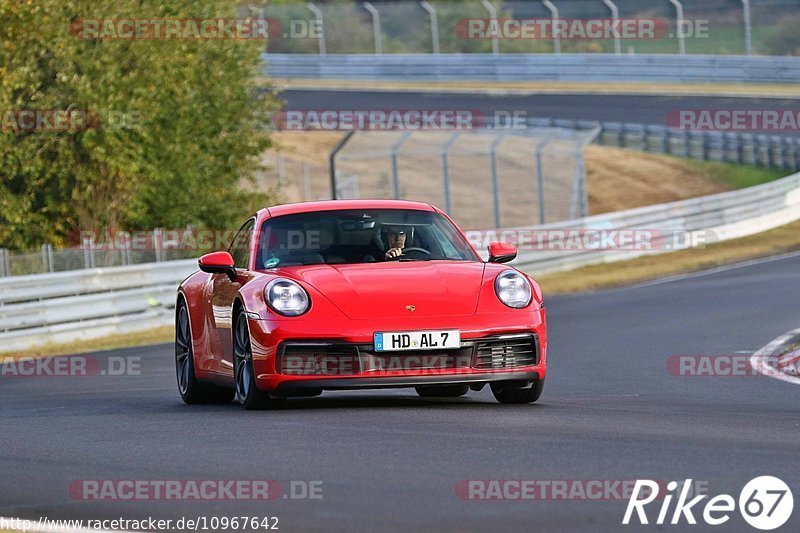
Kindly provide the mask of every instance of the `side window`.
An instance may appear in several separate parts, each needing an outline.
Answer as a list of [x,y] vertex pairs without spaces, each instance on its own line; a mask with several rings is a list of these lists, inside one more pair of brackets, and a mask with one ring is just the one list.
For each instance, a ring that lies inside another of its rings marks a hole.
[[254,229],[255,221],[251,219],[242,227],[234,238],[229,249],[229,252],[233,258],[235,267],[241,269],[247,269],[250,256],[250,247],[251,239]]

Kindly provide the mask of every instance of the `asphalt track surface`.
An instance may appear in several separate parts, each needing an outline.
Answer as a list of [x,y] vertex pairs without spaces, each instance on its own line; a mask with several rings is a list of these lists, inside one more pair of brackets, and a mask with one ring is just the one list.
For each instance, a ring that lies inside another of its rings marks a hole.
[[[682,377],[670,375],[665,362],[676,354],[720,355],[754,351],[799,323],[800,254],[762,263],[655,284],[547,299],[550,332],[549,377],[541,402],[530,406],[505,406],[495,403],[488,390],[451,400],[421,400],[410,390],[326,393],[317,398],[292,401],[286,410],[247,412],[236,406],[186,406],[178,398],[171,345],[103,352],[96,357],[141,357],[141,375],[0,379],[0,516],[100,519],[197,516],[277,516],[282,531],[619,531],[626,501],[464,501],[455,494],[459,480],[627,480],[639,478],[706,481],[711,494],[738,494],[747,481],[759,475],[776,475],[793,487],[796,504],[800,504],[799,419],[800,387],[764,377]],[[141,501],[103,502],[76,500],[67,493],[71,482],[86,479],[226,479],[279,479],[285,491],[289,480],[322,480],[323,500],[227,501]],[[715,531],[753,531],[736,512],[728,523]],[[782,530],[799,530],[799,509]],[[686,531],[686,522],[679,526],[640,528],[644,530]]]
[[[496,111],[523,112],[529,117],[542,117],[560,119],[640,123],[655,125],[666,125],[668,113],[675,110],[793,110],[797,112],[800,107],[800,99],[780,98],[728,97],[631,95],[577,94],[491,94],[483,91],[448,93],[402,91],[290,89],[282,92],[280,98],[287,102],[286,109],[291,110],[429,110],[463,110],[476,111],[491,117]],[[775,133],[799,134],[795,131]]]

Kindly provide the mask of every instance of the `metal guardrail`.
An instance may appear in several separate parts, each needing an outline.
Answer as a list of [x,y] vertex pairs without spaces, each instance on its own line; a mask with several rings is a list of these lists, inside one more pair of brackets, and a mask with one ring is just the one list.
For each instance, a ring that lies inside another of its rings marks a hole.
[[176,296],[175,287],[198,267],[195,259],[167,262],[83,270],[0,279],[0,347],[2,351],[17,350],[50,343],[64,342],[143,330],[172,324]]
[[[189,260],[0,279],[0,346],[4,351],[22,349],[51,342],[69,341],[172,324],[176,285],[196,268],[196,261]],[[623,229],[648,229],[660,232],[667,241],[674,232],[706,232],[721,241],[757,233],[800,219],[800,173],[773,182],[741,190],[584,218],[576,221],[508,230],[518,235],[521,230],[549,231],[565,231],[573,229],[597,229],[609,231]],[[629,250],[521,251],[514,265],[535,275],[558,270],[567,270],[587,265],[633,258],[641,255],[682,249],[674,244],[668,249],[654,242],[654,250]],[[694,242],[686,239],[684,248]]]
[[529,126],[579,129],[599,126],[601,131],[596,142],[601,145],[629,148],[639,151],[661,153],[705,161],[715,161],[800,171],[800,137],[785,135],[773,135],[738,132],[678,130],[664,125],[610,122],[591,123],[591,122],[560,119],[536,118],[528,121]]
[[622,81],[673,82],[721,82],[800,83],[800,57],[640,54],[631,56],[610,54],[388,54],[381,55],[363,54],[330,55],[278,54],[263,54],[265,73],[274,78],[290,79],[295,78],[402,81],[465,81],[480,80],[503,81]]
[[[614,230],[635,229],[645,230],[658,237],[651,244],[651,249],[623,249],[554,251],[550,250],[522,251],[514,265],[535,275],[550,272],[575,269],[582,266],[636,258],[644,255],[686,249],[702,240],[701,244],[719,242],[762,232],[800,219],[800,172],[776,181],[740,190],[588,217],[580,220],[527,228],[539,232],[581,230],[601,230],[609,232]],[[526,228],[512,230],[518,233]]]

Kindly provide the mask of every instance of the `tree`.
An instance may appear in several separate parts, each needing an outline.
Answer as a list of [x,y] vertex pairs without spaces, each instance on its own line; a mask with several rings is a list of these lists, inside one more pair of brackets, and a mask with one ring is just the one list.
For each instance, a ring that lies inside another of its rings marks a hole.
[[[109,0],[0,0],[0,201],[0,247],[22,249],[48,242],[60,246],[80,230],[175,228],[189,224],[218,229],[234,227],[251,211],[269,202],[270,194],[245,192],[240,184],[259,168],[258,157],[270,144],[270,114],[279,105],[274,95],[255,85],[264,38],[197,39],[187,30],[169,38],[129,39],[119,21],[149,20],[152,38],[153,21],[182,20],[182,28],[189,29],[187,19],[218,20],[242,19],[235,2],[216,0],[192,2],[148,2]],[[67,127],[54,127],[53,115],[67,118]],[[22,118],[33,116],[42,123],[33,128]]]

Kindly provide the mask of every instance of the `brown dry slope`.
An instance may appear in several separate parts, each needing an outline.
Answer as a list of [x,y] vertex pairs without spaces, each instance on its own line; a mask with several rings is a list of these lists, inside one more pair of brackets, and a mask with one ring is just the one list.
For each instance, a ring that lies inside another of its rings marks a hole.
[[669,202],[721,192],[728,190],[726,186],[700,173],[694,168],[679,159],[656,154],[650,154],[625,149],[592,145],[587,148],[586,157],[587,179],[590,212],[594,214],[615,211],[659,203]]

